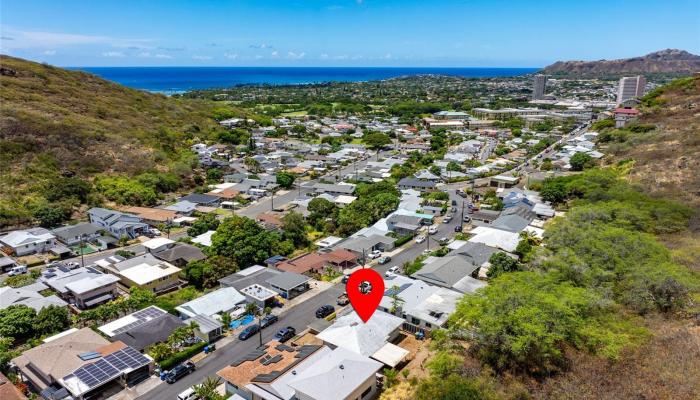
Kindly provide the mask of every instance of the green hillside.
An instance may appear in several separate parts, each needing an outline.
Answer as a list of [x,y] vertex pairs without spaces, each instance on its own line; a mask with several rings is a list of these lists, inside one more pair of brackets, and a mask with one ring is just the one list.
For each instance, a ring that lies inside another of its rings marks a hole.
[[46,197],[52,198],[49,203],[71,200],[72,204],[60,204],[64,213],[74,209],[76,197],[80,202],[98,202],[84,193],[62,196],[52,195],[57,182],[70,186],[79,185],[79,180],[91,182],[94,177],[106,175],[131,178],[146,172],[152,174],[141,180],[154,180],[153,174],[168,173],[169,187],[178,186],[187,181],[192,174],[193,156],[187,149],[192,140],[210,137],[219,127],[213,117],[217,111],[213,103],[194,100],[176,99],[131,89],[107,81],[87,73],[72,71],[2,55],[0,55],[0,163],[3,167],[0,171],[0,227],[27,223],[42,208],[47,208]]

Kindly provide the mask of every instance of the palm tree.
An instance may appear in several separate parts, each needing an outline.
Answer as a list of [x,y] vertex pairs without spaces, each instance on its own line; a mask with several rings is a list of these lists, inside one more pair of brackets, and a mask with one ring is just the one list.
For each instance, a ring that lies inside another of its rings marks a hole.
[[[254,303],[248,303],[245,308],[246,313],[255,317],[258,317],[258,325],[260,328],[261,324],[262,309],[256,304]],[[259,329],[258,334],[259,332],[259,345],[262,346],[262,329]]]
[[398,294],[399,294],[399,289],[400,289],[398,285],[393,285],[391,289],[392,293],[390,297],[391,299],[391,307],[390,312],[391,314],[395,314],[400,307],[405,303],[405,300],[401,298]]
[[204,379],[202,383],[193,387],[194,392],[199,399],[206,400],[219,400],[225,397],[218,393],[217,389],[221,382],[221,379],[218,377],[211,377],[209,376]]

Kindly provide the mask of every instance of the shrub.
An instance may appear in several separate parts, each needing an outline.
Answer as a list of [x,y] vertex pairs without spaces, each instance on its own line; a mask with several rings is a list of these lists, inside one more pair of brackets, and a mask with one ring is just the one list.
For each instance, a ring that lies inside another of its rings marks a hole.
[[186,349],[174,354],[171,356],[163,360],[160,364],[161,370],[168,370],[180,363],[203,351],[204,347],[208,344],[205,342],[199,342],[191,346]]

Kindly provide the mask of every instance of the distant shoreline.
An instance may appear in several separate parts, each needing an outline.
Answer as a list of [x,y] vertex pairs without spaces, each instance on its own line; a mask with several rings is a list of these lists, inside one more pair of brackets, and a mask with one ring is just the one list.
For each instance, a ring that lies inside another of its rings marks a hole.
[[541,68],[475,67],[68,67],[67,69],[84,71],[132,88],[154,92],[171,94],[195,90],[224,88],[245,85],[288,85],[319,84],[333,82],[357,82],[376,81],[409,76],[434,75],[470,78],[491,78],[520,76],[538,71]]

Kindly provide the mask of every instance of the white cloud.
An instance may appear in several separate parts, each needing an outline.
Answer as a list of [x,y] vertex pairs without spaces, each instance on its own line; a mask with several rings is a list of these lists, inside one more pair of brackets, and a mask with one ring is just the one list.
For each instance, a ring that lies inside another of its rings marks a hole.
[[204,56],[198,55],[194,55],[193,54],[192,59],[197,60],[210,60],[213,58],[210,56]]
[[392,54],[390,53],[386,53],[383,57],[383,59],[392,59]]
[[276,50],[272,52],[271,55],[272,58],[277,58],[279,55],[278,50],[277,52]]
[[42,53],[43,55],[52,56],[56,54],[56,50],[47,50]]
[[103,57],[116,58],[121,58],[125,57],[124,53],[117,51],[106,51],[108,52],[103,52],[102,55]]
[[263,56],[258,54],[259,55],[255,55],[254,58],[254,59],[258,60],[263,58]]
[[51,47],[53,48],[71,46],[82,45],[107,44],[116,47],[142,47],[152,39],[128,39],[97,35],[88,35],[65,33],[38,31],[27,31],[14,29],[3,25],[3,32],[14,39],[9,43],[4,43],[4,46],[16,49],[21,49],[43,47]]
[[167,54],[160,53],[154,54],[153,54],[149,52],[142,52],[137,55],[137,56],[141,58],[146,58],[167,59],[172,59],[173,57]]
[[274,47],[272,45],[264,43],[260,44],[252,44],[249,46],[250,48],[259,49],[274,49]]
[[325,60],[329,58],[329,55],[325,53],[324,53],[320,55],[320,59],[321,59]]
[[291,51],[287,53],[287,58],[290,59],[298,60],[304,58],[306,54],[305,52],[297,53]]
[[238,54],[232,53],[228,53],[224,54],[224,57],[228,59],[234,60],[238,58]]

